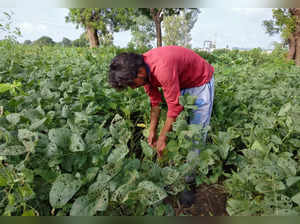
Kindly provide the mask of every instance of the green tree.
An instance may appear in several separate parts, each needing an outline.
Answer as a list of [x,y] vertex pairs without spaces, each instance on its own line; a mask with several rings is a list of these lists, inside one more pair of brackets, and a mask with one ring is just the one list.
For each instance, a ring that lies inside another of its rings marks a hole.
[[52,38],[47,36],[43,36],[41,37],[35,41],[34,40],[33,44],[38,45],[45,46],[43,45],[48,45],[52,46],[56,44],[55,43],[52,39]]
[[163,46],[162,45],[162,32],[161,25],[164,19],[164,17],[174,15],[178,15],[182,10],[183,12],[184,8],[143,8],[139,9],[140,14],[141,13],[154,21],[156,31],[157,47]]
[[152,43],[155,39],[156,35],[155,30],[155,26],[154,21],[143,15],[140,15],[134,18],[135,23],[136,24],[131,27],[131,31],[132,37],[128,45],[128,46],[132,46],[137,48],[137,49],[146,47],[147,48],[151,48],[153,47]]
[[5,40],[6,39],[7,39],[15,41],[17,40],[17,38],[21,36],[21,32],[19,28],[14,26],[13,23],[13,12],[7,13],[9,12],[3,12],[4,19],[0,19],[0,36],[3,36]]
[[23,44],[26,45],[31,45],[32,43],[32,41],[30,40],[25,40]]
[[65,47],[73,46],[72,45],[72,41],[69,39],[65,37],[62,39],[62,42],[60,44]]
[[297,66],[300,66],[300,8],[278,8],[273,10],[273,19],[269,20],[263,20],[263,24],[266,29],[266,31],[270,36],[277,33],[281,33],[281,36],[286,44],[288,45],[289,49],[287,57],[290,60],[294,60]]
[[113,32],[118,32],[122,30],[128,30],[133,22],[132,18],[135,10],[130,8],[75,8],[69,9],[69,13],[66,18],[66,22],[71,22],[76,24],[78,29],[79,25],[86,30],[90,45],[90,47],[98,47],[100,43],[99,38],[102,43],[106,43],[107,40],[111,40]]
[[72,42],[72,45],[76,47],[87,47],[89,46],[89,42],[86,34],[85,32],[82,34],[81,34],[80,38],[77,39]]
[[165,45],[176,45],[191,48],[191,31],[195,24],[198,18],[198,14],[200,13],[200,10],[196,9],[186,9],[179,14],[180,15],[175,15],[167,16],[164,20],[163,24],[164,32],[163,41]]

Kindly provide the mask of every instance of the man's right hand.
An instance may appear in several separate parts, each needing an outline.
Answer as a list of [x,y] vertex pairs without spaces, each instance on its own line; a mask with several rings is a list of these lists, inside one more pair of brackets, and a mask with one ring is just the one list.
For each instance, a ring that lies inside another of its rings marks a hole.
[[150,131],[148,138],[148,144],[152,147],[156,147],[156,141],[157,143],[156,135],[155,131]]

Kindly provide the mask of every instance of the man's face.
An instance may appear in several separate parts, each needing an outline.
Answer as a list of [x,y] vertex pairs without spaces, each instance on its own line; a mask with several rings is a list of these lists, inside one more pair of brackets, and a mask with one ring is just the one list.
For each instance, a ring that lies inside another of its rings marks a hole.
[[146,77],[139,77],[139,76],[132,81],[135,82],[131,85],[130,86],[129,84],[130,88],[134,89],[145,85],[147,82],[147,81]]
[[138,77],[133,80],[133,84],[128,86],[133,89],[143,86],[148,83],[147,74],[145,68],[141,67],[139,70],[139,72],[137,76]]

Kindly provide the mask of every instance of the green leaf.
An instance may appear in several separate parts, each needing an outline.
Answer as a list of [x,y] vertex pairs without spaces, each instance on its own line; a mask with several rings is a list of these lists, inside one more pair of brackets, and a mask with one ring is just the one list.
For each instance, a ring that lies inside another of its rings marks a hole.
[[21,116],[20,114],[16,113],[12,113],[8,115],[7,114],[6,118],[8,121],[14,125],[18,124],[20,120]]
[[179,177],[179,172],[177,170],[170,167],[165,167],[162,169],[162,173],[163,181],[166,185],[170,185],[177,181]]
[[3,156],[16,156],[24,154],[27,152],[24,146],[18,146],[20,145],[12,146],[0,145],[0,155]]
[[125,157],[129,152],[129,150],[127,146],[125,145],[117,145],[115,149],[113,149],[113,150],[109,156],[107,161],[109,162],[107,163],[113,163],[115,164],[119,162],[125,158]]
[[71,140],[70,151],[75,152],[85,151],[85,144],[83,140],[79,134],[73,133],[71,137]]
[[220,144],[219,151],[220,154],[222,159],[225,160],[226,160],[228,156],[231,149],[231,145],[224,143],[221,145]]
[[292,201],[296,203],[300,206],[300,193],[298,193],[292,197]]
[[33,122],[29,128],[31,131],[35,130],[45,123],[45,122],[47,119],[48,118],[43,118],[43,119],[35,121],[36,122]]
[[271,141],[276,144],[279,145],[283,144],[282,143],[281,139],[277,136],[276,135],[272,135],[271,137]]
[[57,129],[51,129],[48,134],[48,136],[51,142],[55,143],[58,146],[62,148],[67,148],[69,146],[70,142],[70,138],[71,134],[70,129],[64,128],[59,128]]
[[178,145],[176,140],[172,140],[168,142],[167,147],[168,151],[173,152],[178,152]]
[[90,200],[88,196],[89,195],[84,195],[86,196],[82,196],[76,199],[72,206],[70,213],[70,216],[92,216],[96,213],[95,206],[95,202]]
[[284,116],[288,113],[286,112],[289,112],[292,107],[291,103],[290,102],[286,104],[281,107],[279,112],[278,115],[279,116]]
[[26,151],[30,152],[34,152],[34,150],[38,140],[38,133],[29,131],[30,130],[24,129],[19,129],[18,132],[18,140],[22,142],[26,149]]
[[35,214],[35,210],[33,209],[29,209],[31,210],[27,210],[23,211],[22,217],[23,216],[37,216]]
[[157,186],[152,182],[148,181],[144,181],[140,183],[139,184],[136,191],[131,193],[136,193],[138,194],[140,198],[140,202],[145,205],[152,205],[157,203],[161,201],[168,196],[164,189],[161,188]]
[[269,146],[264,145],[264,144],[257,140],[254,140],[256,141],[252,144],[251,149],[253,150],[257,150],[263,154],[264,155],[268,154],[270,150],[268,147]]
[[70,213],[71,216],[91,216],[95,215],[97,211],[105,211],[107,208],[109,200],[109,191],[107,190],[103,190],[105,191],[102,191],[100,196],[99,196],[95,199],[90,197],[89,195],[83,196],[80,197],[76,199],[72,206]]
[[294,147],[299,148],[300,148],[300,140],[295,138],[291,139],[289,141]]
[[300,177],[298,176],[296,177],[288,177],[286,181],[287,186],[289,187],[298,182],[299,180],[300,182]]
[[143,152],[145,156],[145,157],[152,158],[153,154],[153,150],[149,144],[142,140],[141,139],[141,144]]
[[60,208],[66,204],[74,195],[80,188],[81,186],[81,181],[76,179],[70,174],[61,174],[63,175],[59,176],[53,184],[51,189],[49,197],[50,203],[53,208]]

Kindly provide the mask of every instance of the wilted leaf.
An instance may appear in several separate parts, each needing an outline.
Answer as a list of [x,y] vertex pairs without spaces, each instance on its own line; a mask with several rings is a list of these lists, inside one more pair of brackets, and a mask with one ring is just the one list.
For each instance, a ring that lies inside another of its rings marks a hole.
[[74,195],[80,188],[81,186],[81,181],[76,179],[70,174],[61,174],[63,175],[59,176],[53,184],[50,193],[49,197],[50,203],[53,208],[60,208],[66,204]]
[[72,134],[71,139],[70,151],[74,152],[78,152],[86,150],[85,149],[85,144],[83,140],[79,134]]
[[12,146],[0,145],[0,155],[3,156],[15,156],[25,154],[27,152],[24,146],[18,146],[20,145]]
[[170,167],[164,167],[162,170],[162,174],[163,180],[166,185],[170,185],[174,183],[177,179],[178,181],[179,176],[179,172],[177,170]]
[[18,124],[20,120],[21,115],[17,113],[12,113],[8,115],[7,114],[6,118],[8,121],[14,125]]

